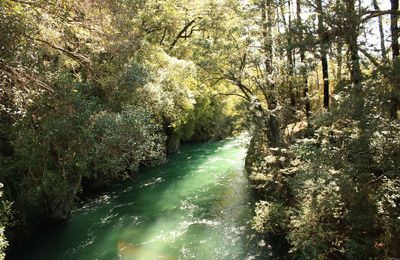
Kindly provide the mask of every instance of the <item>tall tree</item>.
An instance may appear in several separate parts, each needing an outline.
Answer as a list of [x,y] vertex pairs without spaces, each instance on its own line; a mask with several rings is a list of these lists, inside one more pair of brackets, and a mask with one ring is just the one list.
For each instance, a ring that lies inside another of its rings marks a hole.
[[280,6],[282,21],[285,28],[286,38],[285,36],[286,41],[285,43],[286,47],[287,65],[286,63],[287,73],[287,83],[289,86],[290,104],[293,108],[296,104],[296,99],[293,87],[293,81],[295,62],[295,58],[292,44],[293,30],[292,24],[291,5],[291,0],[287,1],[288,6],[287,7],[287,11],[288,15],[287,16],[288,20],[286,22],[286,19],[285,4],[284,4]]
[[[380,38],[380,43],[381,55],[383,60],[386,60],[386,56],[385,39],[383,25],[382,16],[379,16],[378,18],[378,22]],[[373,4],[375,11],[379,12],[380,10],[377,0],[373,0]]]
[[398,40],[399,36],[398,17],[399,4],[399,0],[391,0],[391,27],[392,47],[392,52],[393,58],[394,60],[398,58],[400,53],[399,42]]
[[342,56],[343,42],[340,38],[337,44],[337,65],[336,80],[339,84],[342,80],[342,66],[343,58]]
[[394,87],[391,99],[391,104],[390,115],[392,119],[397,119],[397,116],[400,105],[400,85],[398,82],[398,72],[400,64],[399,57],[400,53],[399,46],[399,33],[398,18],[399,4],[399,0],[391,0],[391,27],[392,47],[393,65],[395,77],[393,81]]
[[344,2],[346,7],[345,18],[345,33],[344,37],[348,45],[350,58],[350,70],[351,80],[354,86],[359,90],[359,84],[362,78],[362,74],[360,64],[359,47],[358,42],[358,38],[360,23],[359,15],[356,11],[355,7],[356,0],[345,0]]
[[311,107],[309,95],[309,93],[307,71],[305,64],[305,57],[304,40],[303,23],[302,25],[301,10],[302,2],[301,0],[297,0],[296,3],[296,19],[298,30],[298,38],[299,46],[300,58],[302,70],[301,72],[303,76],[303,96],[305,108],[305,111],[307,120],[308,120],[311,113]]
[[265,79],[268,92],[266,97],[268,104],[269,109],[275,109],[277,106],[277,101],[274,93],[275,89],[275,83],[270,80],[270,78],[274,72],[273,67],[273,56],[274,58],[273,49],[273,40],[272,29],[274,16],[273,15],[273,0],[261,0],[260,4],[261,10],[262,25],[263,47],[264,56],[265,64]]
[[329,107],[330,96],[329,75],[328,65],[327,52],[327,45],[329,41],[329,36],[324,26],[324,12],[322,2],[322,0],[316,0],[316,9],[318,17],[318,33],[320,45],[320,56],[322,67],[322,71],[324,90],[324,95],[323,100],[324,106],[327,110]]

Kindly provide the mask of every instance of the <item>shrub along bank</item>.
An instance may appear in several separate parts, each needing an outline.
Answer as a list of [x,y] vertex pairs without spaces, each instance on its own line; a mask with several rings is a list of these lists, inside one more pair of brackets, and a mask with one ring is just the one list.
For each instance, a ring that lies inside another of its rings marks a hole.
[[269,238],[277,254],[296,259],[387,259],[400,255],[398,244],[400,236],[400,126],[398,121],[387,118],[385,109],[374,106],[384,98],[375,92],[374,82],[369,81],[369,88],[365,88],[362,97],[369,96],[369,101],[361,108],[354,108],[354,101],[358,99],[351,92],[337,91],[338,102],[330,111],[319,114],[312,121],[312,126],[296,133],[293,141],[276,147],[268,146],[267,129],[256,128],[250,146],[246,164],[250,179],[258,196],[253,223],[255,229]]
[[[0,131],[0,183],[5,184],[2,188],[0,228],[0,253],[6,248],[3,230],[11,242],[21,239],[38,226],[48,223],[57,223],[67,220],[76,202],[84,191],[89,191],[134,174],[140,166],[151,166],[165,162],[168,153],[177,152],[181,142],[217,139],[232,134],[238,115],[235,108],[236,101],[228,103],[213,97],[218,87],[210,88],[207,80],[203,80],[195,63],[183,55],[179,58],[171,54],[170,44],[181,29],[185,17],[177,14],[183,10],[179,4],[171,4],[169,9],[158,16],[148,15],[158,8],[158,1],[149,1],[142,5],[132,1],[40,1],[24,2],[7,0],[0,3]],[[160,30],[150,29],[173,16],[175,22],[165,24],[164,42],[160,42]]]

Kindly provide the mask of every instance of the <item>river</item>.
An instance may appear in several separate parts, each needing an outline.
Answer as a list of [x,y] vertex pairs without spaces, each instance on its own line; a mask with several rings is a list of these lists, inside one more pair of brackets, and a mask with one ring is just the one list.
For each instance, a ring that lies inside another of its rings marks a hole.
[[269,246],[250,230],[252,214],[252,202],[249,185],[244,170],[244,161],[248,137],[241,137],[233,139],[199,144],[185,145],[180,152],[170,157],[167,163],[153,168],[144,169],[133,179],[114,184],[85,200],[73,213],[67,224],[58,227],[37,232],[31,239],[21,246],[12,258],[17,259],[178,259],[265,259]]

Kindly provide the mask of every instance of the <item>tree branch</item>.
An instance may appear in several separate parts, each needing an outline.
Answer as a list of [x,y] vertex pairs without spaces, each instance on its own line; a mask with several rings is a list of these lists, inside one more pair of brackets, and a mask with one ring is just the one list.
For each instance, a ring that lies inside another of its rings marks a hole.
[[216,96],[220,95],[229,96],[235,96],[240,97],[246,100],[248,100],[246,97],[246,96],[240,94],[234,93],[218,93],[214,95],[213,96],[212,98],[214,99]]
[[0,70],[2,70],[9,74],[12,78],[13,77],[15,81],[20,82],[27,89],[25,80],[27,79],[32,82],[39,87],[50,91],[53,92],[53,89],[48,85],[42,81],[37,79],[34,77],[19,69],[11,67],[12,66],[7,65],[4,61],[0,59]]
[[363,48],[359,48],[360,52],[376,67],[379,69],[383,68],[382,67],[376,59],[364,49]]
[[396,10],[378,10],[374,11],[368,11],[364,14],[368,15],[362,19],[361,18],[361,23],[363,23],[373,18],[378,17],[385,15],[392,14],[396,14],[400,15],[400,11]]
[[77,52],[72,52],[56,45],[48,41],[42,39],[36,38],[30,38],[34,40],[45,44],[52,48],[62,52],[66,54],[72,58],[84,63],[89,64],[90,62],[88,58],[82,54],[76,53]]
[[[176,44],[179,40],[179,39],[183,38],[187,38],[189,36],[184,36],[184,33],[195,23],[197,19],[201,19],[201,17],[196,17],[184,26],[182,30],[177,35],[172,43],[169,48],[170,50],[173,49]],[[193,32],[193,27],[191,32],[192,34]]]
[[163,33],[163,34],[160,40],[159,44],[162,45],[163,45],[164,40],[166,36],[167,31],[167,27],[165,27]]

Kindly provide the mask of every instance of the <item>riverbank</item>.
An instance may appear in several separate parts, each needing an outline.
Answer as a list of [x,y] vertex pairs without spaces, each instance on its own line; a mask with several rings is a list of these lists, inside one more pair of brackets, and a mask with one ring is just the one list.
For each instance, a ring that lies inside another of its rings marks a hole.
[[308,129],[298,136],[278,147],[268,147],[267,133],[256,127],[246,160],[246,166],[251,184],[257,195],[253,227],[266,238],[273,242],[272,248],[275,254],[288,259],[365,259],[373,257],[377,259],[388,259],[399,254],[398,241],[400,237],[399,208],[399,147],[400,137],[399,124],[378,116],[369,116],[365,112],[363,117],[349,116],[342,111],[345,107],[339,107],[337,111],[321,113],[312,123],[313,127]]
[[67,224],[60,227],[38,233],[22,247],[15,250],[9,259],[55,258],[70,259],[84,258],[88,259],[101,258],[113,258],[118,256],[133,257],[143,259],[160,256],[183,259],[231,259],[249,257],[259,258],[263,255],[268,255],[268,245],[251,231],[251,220],[253,212],[252,196],[244,170],[247,138],[242,138],[223,141],[184,145],[179,153],[171,156],[166,164],[142,170],[135,180],[128,180],[114,184],[97,195],[91,197],[76,210]]
[[[11,247],[17,247],[39,230],[46,226],[57,227],[62,225],[70,219],[71,213],[82,201],[113,183],[129,179],[136,179],[139,172],[167,162],[167,157],[179,152],[183,136],[172,132],[170,136],[165,136],[158,127],[151,128],[149,127],[142,137],[147,136],[145,141],[137,135],[138,129],[110,133],[107,128],[100,131],[109,135],[102,138],[102,142],[96,144],[89,140],[82,141],[81,145],[90,150],[80,152],[85,154],[83,158],[77,158],[73,162],[63,161],[57,162],[63,167],[55,167],[51,173],[55,175],[52,180],[57,183],[48,183],[47,176],[28,176],[29,180],[22,179],[21,183],[10,183],[6,181],[6,194],[9,200],[8,223],[5,234]],[[1,163],[8,164],[9,170],[14,169],[17,159],[11,158],[5,158]],[[129,118],[123,123],[113,122],[125,129],[124,123],[130,123]],[[31,186],[26,186],[29,181],[35,181],[36,189]],[[49,158],[44,164],[50,164],[54,158]],[[67,156],[72,151],[61,151]],[[111,153],[103,153],[108,149],[112,149]],[[123,138],[128,144],[120,142]],[[85,132],[95,131],[93,129],[89,129]],[[31,166],[41,168],[38,164]],[[174,143],[174,149],[171,148],[171,143]],[[71,167],[70,163],[78,164]],[[3,174],[3,178],[9,176]],[[130,127],[135,128],[135,124]]]

